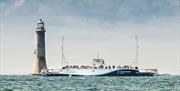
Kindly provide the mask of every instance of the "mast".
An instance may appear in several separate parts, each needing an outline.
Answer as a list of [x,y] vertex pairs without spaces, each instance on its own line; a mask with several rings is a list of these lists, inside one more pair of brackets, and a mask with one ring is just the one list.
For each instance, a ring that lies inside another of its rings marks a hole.
[[[4,23],[0,22],[0,73],[1,75],[2,65],[3,67],[2,62],[1,60],[3,60],[3,24]],[[3,21],[3,20],[2,19],[2,21]]]
[[99,61],[99,52],[97,52],[97,58]]
[[137,35],[135,36],[136,42],[136,53],[135,64],[137,68],[138,66],[138,60],[139,52],[138,48],[139,50],[138,41],[138,36]]
[[62,56],[61,54],[62,58],[62,61],[61,59],[62,63],[62,68],[64,64],[64,42],[63,44],[64,40],[64,36],[62,36]]

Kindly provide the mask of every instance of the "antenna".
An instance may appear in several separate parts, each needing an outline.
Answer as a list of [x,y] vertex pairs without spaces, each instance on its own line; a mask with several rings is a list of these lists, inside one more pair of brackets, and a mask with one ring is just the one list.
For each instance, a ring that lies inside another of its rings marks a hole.
[[136,55],[135,64],[138,68],[138,59],[139,53],[138,55],[139,51],[138,48],[139,50],[138,41],[138,36],[136,34],[135,38],[136,40]]
[[99,61],[99,52],[97,52],[97,58]]
[[[3,60],[3,24],[4,23],[0,22],[0,73],[1,75],[2,65],[3,67],[2,62],[1,60]],[[3,21],[3,20],[2,19],[2,21]]]
[[62,61],[61,59],[62,63],[62,68],[64,64],[64,42],[63,44],[64,40],[64,36],[62,36],[62,48],[61,46],[62,50],[62,56],[61,54],[62,57]]

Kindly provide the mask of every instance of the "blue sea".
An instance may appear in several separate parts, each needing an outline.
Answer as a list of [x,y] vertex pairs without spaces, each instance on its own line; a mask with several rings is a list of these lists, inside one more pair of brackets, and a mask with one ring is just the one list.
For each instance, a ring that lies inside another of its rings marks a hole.
[[77,77],[45,77],[41,76],[23,75],[0,75],[0,91],[180,91],[180,76],[171,75],[167,75],[150,77],[97,77],[93,76]]

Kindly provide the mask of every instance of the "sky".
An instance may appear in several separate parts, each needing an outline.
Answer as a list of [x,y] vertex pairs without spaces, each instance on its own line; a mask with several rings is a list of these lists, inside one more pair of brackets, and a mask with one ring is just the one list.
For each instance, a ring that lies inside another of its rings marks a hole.
[[66,61],[70,64],[87,65],[91,64],[92,59],[97,57],[98,52],[100,57],[104,59],[106,64],[114,65],[133,65],[135,60],[136,46],[135,36],[137,35],[139,39],[139,68],[157,68],[160,73],[180,74],[180,0],[0,0],[0,74],[31,74],[34,60],[35,60],[35,55],[33,54],[35,47],[35,32],[37,21],[40,19],[44,20],[46,32],[46,59],[48,68],[61,68],[61,37],[64,36],[64,52]]

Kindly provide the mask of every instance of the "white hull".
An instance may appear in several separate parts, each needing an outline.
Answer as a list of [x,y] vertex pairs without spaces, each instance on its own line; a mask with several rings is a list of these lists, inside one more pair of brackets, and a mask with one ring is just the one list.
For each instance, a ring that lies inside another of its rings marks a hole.
[[141,72],[137,69],[47,69],[49,70],[45,69],[43,70],[42,70],[41,74],[45,76],[152,76],[156,73],[154,72]]

